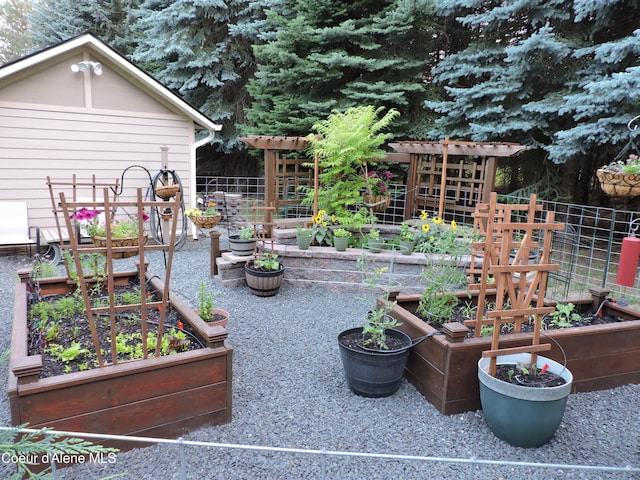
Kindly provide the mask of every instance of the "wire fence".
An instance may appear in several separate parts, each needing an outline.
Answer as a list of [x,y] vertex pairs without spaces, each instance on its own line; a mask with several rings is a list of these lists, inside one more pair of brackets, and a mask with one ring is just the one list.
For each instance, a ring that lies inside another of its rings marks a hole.
[[[555,221],[565,224],[565,230],[554,235],[552,260],[560,265],[560,270],[550,275],[547,291],[548,298],[559,301],[592,297],[589,288],[605,288],[611,291],[610,296],[623,304],[629,303],[633,307],[640,308],[640,291],[635,282],[633,287],[623,287],[616,284],[616,279],[623,239],[630,235],[630,224],[640,216],[637,212],[600,207],[539,200],[545,210],[555,211]],[[207,198],[212,198],[217,194],[234,195],[242,197],[242,218],[252,220],[251,205],[264,203],[265,195],[264,177],[198,177],[198,192]],[[398,224],[405,219],[406,185],[394,184],[390,186],[391,204],[383,213],[377,213],[379,224]],[[275,218],[300,218],[313,216],[311,210],[304,205],[288,203],[277,210]],[[447,221],[454,220],[463,225],[473,226],[471,214],[465,212],[445,213]],[[284,197],[288,200],[300,199],[299,193],[285,189]],[[502,196],[500,202],[520,202],[529,200],[515,197]]]
[[[525,462],[468,458],[456,458],[440,456],[425,456],[327,450],[261,446],[186,440],[182,438],[174,439],[136,436],[127,436],[79,432],[58,431],[49,429],[41,430],[22,428],[0,427],[0,431],[7,431],[23,433],[38,433],[46,435],[73,437],[80,437],[97,444],[113,441],[124,442],[146,446],[153,444],[173,445],[179,449],[177,472],[172,478],[176,480],[187,480],[190,470],[189,451],[198,448],[228,450],[239,450],[257,455],[261,453],[283,454],[291,456],[307,456],[318,457],[320,461],[317,476],[309,477],[324,480],[329,478],[329,471],[341,471],[330,466],[345,458],[365,458],[371,462],[381,462],[391,460],[398,462],[418,462],[441,465],[445,464],[463,466],[462,470],[456,472],[456,478],[472,480],[481,476],[484,468],[493,467],[504,468],[505,476],[512,475],[519,469],[531,476],[536,471],[559,470],[565,473],[571,471],[597,474],[599,476],[582,478],[601,478],[598,474],[607,473],[616,474],[616,478],[623,480],[634,478],[636,474],[640,474],[640,468],[629,465],[623,467],[615,466]],[[51,478],[58,480],[66,477],[57,469],[56,456],[51,455]],[[81,463],[91,463],[91,458],[104,459],[95,453],[92,458],[90,454]],[[11,463],[13,454],[2,454],[3,461]],[[109,463],[117,464],[117,454],[111,454]],[[100,468],[100,462],[96,462],[96,469]],[[268,471],[263,472],[268,478]]]

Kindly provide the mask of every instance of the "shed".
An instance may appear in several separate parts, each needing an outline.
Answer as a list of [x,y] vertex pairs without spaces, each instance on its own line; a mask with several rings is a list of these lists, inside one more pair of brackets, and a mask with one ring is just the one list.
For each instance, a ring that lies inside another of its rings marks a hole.
[[175,171],[183,185],[185,203],[195,203],[196,167],[196,149],[210,141],[221,127],[124,57],[90,34],[85,34],[0,66],[0,201],[27,201],[30,227],[53,228],[55,224],[46,178],[70,180],[74,174],[79,179],[90,180],[94,174],[99,182],[121,181],[124,199],[133,200],[137,187],[148,188],[151,183],[145,169],[154,177],[166,161],[169,170]]

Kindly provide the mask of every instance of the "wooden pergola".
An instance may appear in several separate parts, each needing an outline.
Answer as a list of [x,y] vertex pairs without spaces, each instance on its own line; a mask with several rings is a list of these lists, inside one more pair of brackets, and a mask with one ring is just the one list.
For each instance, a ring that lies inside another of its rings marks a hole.
[[[445,139],[437,142],[417,141],[405,141],[390,143],[389,147],[393,149],[382,162],[391,163],[403,163],[408,165],[407,192],[404,216],[409,219],[416,210],[437,206],[439,216],[443,215],[445,206],[454,211],[474,212],[476,203],[486,202],[495,186],[495,177],[498,158],[515,156],[530,147],[511,143],[490,143],[468,142]],[[313,170],[300,168],[302,163],[312,161],[305,156],[286,157],[282,152],[296,152],[305,150],[309,141],[304,137],[268,136],[247,136],[239,139],[247,145],[264,151],[265,204],[277,208],[295,201],[280,198],[279,192],[288,185],[293,185],[297,188],[300,184],[312,185],[314,181]],[[266,218],[265,222],[271,222],[273,218]],[[447,200],[449,193],[452,199]]]

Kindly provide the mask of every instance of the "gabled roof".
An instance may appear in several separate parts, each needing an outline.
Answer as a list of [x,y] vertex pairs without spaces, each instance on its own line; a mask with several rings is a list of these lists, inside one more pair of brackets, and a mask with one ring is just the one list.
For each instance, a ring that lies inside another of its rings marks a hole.
[[0,80],[30,68],[50,59],[73,51],[87,48],[99,58],[105,58],[123,73],[133,78],[152,94],[159,97],[170,105],[202,127],[212,132],[221,130],[222,126],[216,123],[144,71],[136,66],[120,54],[92,35],[87,33],[76,37],[10,62],[0,67]]

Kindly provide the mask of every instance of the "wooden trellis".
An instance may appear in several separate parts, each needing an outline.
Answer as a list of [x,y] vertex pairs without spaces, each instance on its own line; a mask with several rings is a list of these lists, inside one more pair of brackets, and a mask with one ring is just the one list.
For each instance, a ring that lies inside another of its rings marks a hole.
[[[527,352],[532,354],[533,363],[537,352],[550,350],[551,344],[540,344],[540,330],[543,315],[554,312],[555,307],[545,307],[544,302],[548,273],[559,269],[559,264],[552,264],[550,259],[553,231],[565,229],[563,224],[554,223],[554,211],[542,212],[536,204],[536,195],[531,195],[529,205],[497,204],[497,195],[493,192],[488,204],[478,206],[475,220],[479,231],[484,235],[484,241],[474,245],[476,259],[483,263],[478,271],[476,264],[469,271],[474,276],[479,272],[479,282],[471,286],[479,290],[477,315],[474,323],[475,335],[479,336],[483,325],[493,326],[491,349],[482,353],[484,357],[491,357],[489,374],[496,375],[496,356]],[[503,325],[512,324],[514,333],[521,331],[522,325],[529,322],[532,317],[534,326],[531,345],[500,349],[499,340]],[[484,313],[484,302],[489,288],[495,288],[496,305],[494,310]],[[516,214],[524,216],[524,221],[513,221]],[[490,281],[490,277],[494,278],[495,284]]]
[[[176,220],[180,205],[180,192],[177,193],[173,201],[143,201],[142,189],[137,188],[137,201],[124,202],[111,199],[112,191],[108,188],[104,188],[102,198],[96,197],[91,201],[81,201],[67,200],[64,191],[59,194],[59,204],[52,197],[54,213],[62,213],[65,222],[64,227],[69,234],[69,244],[62,247],[71,251],[84,301],[87,318],[91,333],[98,366],[102,367],[108,364],[103,357],[96,326],[96,315],[108,315],[111,339],[111,364],[118,363],[116,348],[117,316],[121,311],[130,310],[139,311],[142,319],[146,319],[148,310],[155,308],[160,309],[160,318],[157,335],[158,339],[154,355],[160,356],[161,340],[164,333],[165,321],[168,310],[170,275],[173,256],[177,221],[172,221],[169,244],[153,245],[146,243],[146,235],[144,229],[145,212],[151,211],[153,207],[171,208],[172,218]],[[127,254],[136,254],[139,258],[137,263],[140,282],[140,291],[141,303],[135,304],[117,305],[115,295],[115,274],[113,266],[113,260]],[[106,262],[106,279],[109,301],[107,306],[95,306],[91,304],[88,281],[83,272],[82,254],[103,254]],[[78,209],[83,207],[104,212],[104,221],[106,228],[106,246],[94,246],[80,243],[80,229],[74,223],[72,216]],[[158,250],[168,251],[164,287],[161,301],[148,301],[145,280],[145,251]],[[133,209],[138,225],[138,245],[117,246],[112,233],[112,222],[119,208],[126,210],[128,208]],[[147,344],[147,321],[141,321],[141,334],[144,359],[150,355]],[[73,185],[74,195],[77,185]],[[56,214],[56,222],[61,221]]]

